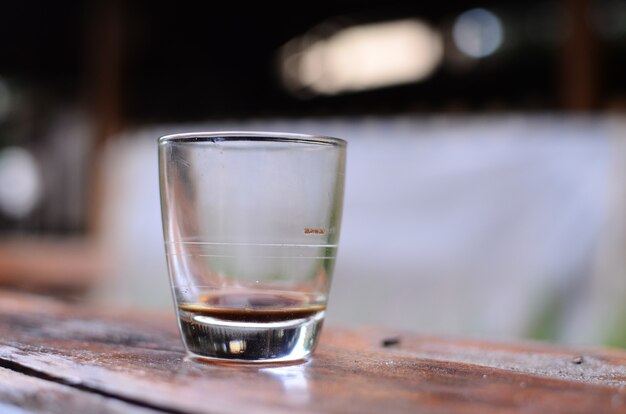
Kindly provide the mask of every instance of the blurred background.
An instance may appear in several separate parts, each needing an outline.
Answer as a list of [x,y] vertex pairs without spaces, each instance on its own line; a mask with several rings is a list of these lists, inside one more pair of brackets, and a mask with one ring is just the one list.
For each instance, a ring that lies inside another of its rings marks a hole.
[[383,325],[421,333],[509,340],[523,338],[626,347],[626,76],[626,0],[538,0],[518,2],[426,1],[405,3],[344,1],[301,3],[280,7],[200,2],[21,0],[0,4],[0,284],[3,288],[39,292],[105,307],[130,306],[171,310],[161,230],[155,139],[167,133],[200,130],[273,130],[339,136],[349,141],[345,207],[341,242],[327,322],[344,326]]

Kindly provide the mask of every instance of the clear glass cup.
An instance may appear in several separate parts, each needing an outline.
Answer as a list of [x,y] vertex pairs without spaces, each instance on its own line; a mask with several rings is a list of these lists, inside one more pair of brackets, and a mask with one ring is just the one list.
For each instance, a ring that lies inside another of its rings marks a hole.
[[166,256],[181,334],[187,350],[192,357],[253,362],[293,361],[306,358],[315,348],[324,318],[337,250],[343,199],[346,143],[340,139],[296,134],[263,132],[211,132],[169,135],[159,138],[160,189]]

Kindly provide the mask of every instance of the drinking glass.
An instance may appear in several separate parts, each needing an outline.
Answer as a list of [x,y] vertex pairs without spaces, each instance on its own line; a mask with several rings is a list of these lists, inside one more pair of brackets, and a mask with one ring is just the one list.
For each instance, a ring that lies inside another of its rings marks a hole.
[[159,139],[160,190],[166,257],[181,335],[188,353],[195,358],[256,362],[290,361],[304,359],[314,351],[323,323],[337,250],[342,211],[346,142],[336,138],[285,133],[233,132],[188,133],[164,136]]

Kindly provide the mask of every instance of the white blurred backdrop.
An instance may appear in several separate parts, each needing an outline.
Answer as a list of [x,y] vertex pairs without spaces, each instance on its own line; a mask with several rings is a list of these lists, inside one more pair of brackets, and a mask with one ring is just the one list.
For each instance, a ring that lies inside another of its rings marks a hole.
[[577,343],[612,343],[626,325],[626,119],[614,117],[498,116],[385,117],[225,122],[190,125],[164,125],[128,132],[111,142],[103,162],[105,196],[100,221],[100,245],[114,279],[108,279],[93,293],[96,300],[135,306],[170,308],[171,303],[161,229],[157,165],[157,137],[170,133],[191,131],[252,130],[295,132],[336,136],[349,141],[344,212],[338,259],[329,304],[328,323],[348,326],[383,325],[417,332],[503,339],[530,337]]

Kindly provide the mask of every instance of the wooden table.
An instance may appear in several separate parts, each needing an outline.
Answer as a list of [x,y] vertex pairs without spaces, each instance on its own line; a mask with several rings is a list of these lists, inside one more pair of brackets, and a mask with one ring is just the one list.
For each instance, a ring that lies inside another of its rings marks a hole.
[[172,314],[139,314],[122,310],[96,309],[67,304],[39,297],[0,292],[0,413],[44,412],[63,413],[296,413],[305,412],[372,413],[410,412],[417,413],[626,413],[626,351],[597,348],[568,348],[529,343],[505,344],[417,336],[381,329],[345,330],[325,328],[315,358],[303,364],[251,366],[199,363],[186,360]]

